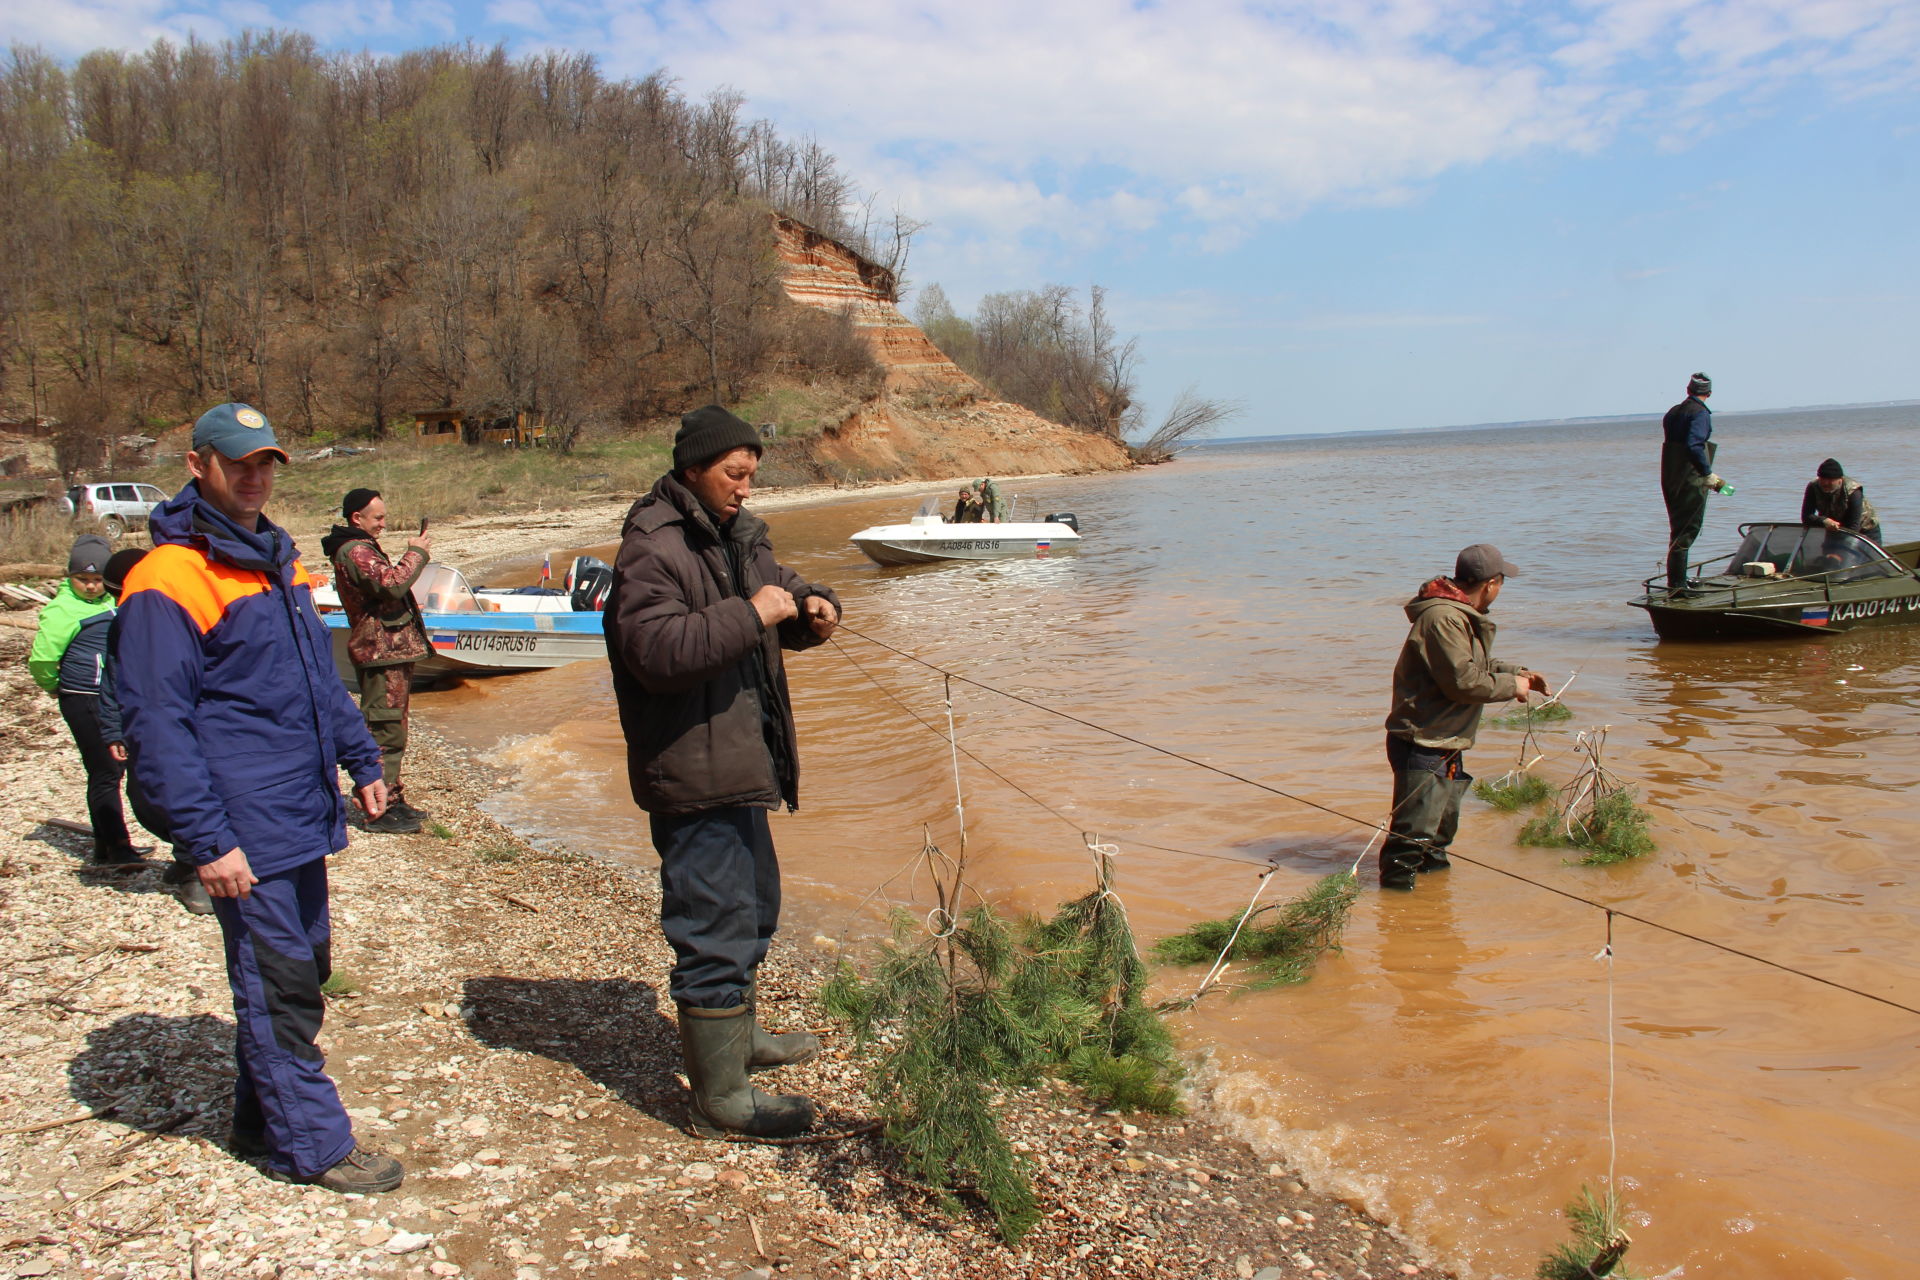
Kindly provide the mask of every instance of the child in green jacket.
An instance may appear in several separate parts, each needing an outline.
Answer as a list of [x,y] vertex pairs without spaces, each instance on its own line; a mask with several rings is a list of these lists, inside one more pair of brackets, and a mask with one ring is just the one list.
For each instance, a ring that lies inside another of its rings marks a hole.
[[139,861],[147,850],[132,845],[125,819],[120,788],[125,766],[112,753],[101,729],[99,714],[100,676],[106,653],[106,636],[115,609],[105,590],[104,572],[111,549],[105,538],[88,534],[78,539],[70,552],[67,579],[39,615],[37,633],[27,660],[31,676],[40,687],[55,696],[87,770],[87,801],[94,838],[93,860],[97,865]]

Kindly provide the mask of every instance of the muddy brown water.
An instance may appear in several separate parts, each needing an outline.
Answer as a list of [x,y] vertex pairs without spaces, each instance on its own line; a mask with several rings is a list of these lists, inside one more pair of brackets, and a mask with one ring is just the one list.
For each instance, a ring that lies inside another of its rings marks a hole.
[[[1639,788],[1659,851],[1635,864],[1592,870],[1515,843],[1519,821],[1469,799],[1457,850],[1547,885],[1909,1006],[1920,1005],[1919,626],[1744,645],[1660,643],[1628,598],[1661,561],[1666,533],[1655,478],[1655,422],[1218,446],[1144,474],[1028,483],[1041,510],[1075,510],[1087,538],[1077,557],[883,571],[845,543],[849,531],[905,516],[911,500],[861,501],[770,516],[781,558],[842,594],[850,627],[996,688],[1357,816],[1380,818],[1388,789],[1379,728],[1408,596],[1467,542],[1493,540],[1526,570],[1498,601],[1499,652],[1567,681],[1574,729],[1608,725],[1606,763]],[[1177,1020],[1188,1045],[1211,1051],[1217,1110],[1235,1131],[1358,1201],[1468,1277],[1524,1276],[1565,1233],[1558,1209],[1611,1168],[1632,1207],[1633,1265],[1644,1274],[1819,1280],[1908,1274],[1920,1239],[1910,1182],[1920,1162],[1919,1016],[1616,917],[1610,990],[1603,911],[1475,866],[1461,866],[1404,897],[1364,893],[1338,953],[1300,987],[1209,1000]],[[961,742],[1047,809],[963,759],[964,816],[979,890],[999,904],[1045,911],[1089,884],[1088,832],[1120,848],[1121,891],[1145,939],[1243,908],[1266,861],[1280,864],[1271,893],[1290,895],[1360,855],[1369,834],[1359,826],[962,682],[952,707]],[[916,719],[944,725],[942,677],[845,632],[792,664],[803,756],[803,810],[776,820],[793,933],[873,938],[889,905],[931,906],[911,868],[926,830],[949,852],[958,844],[947,744]],[[422,695],[423,719],[489,751],[514,781],[493,802],[499,817],[577,848],[650,865],[643,821],[631,805],[605,670],[583,665]],[[1717,417],[1721,469],[1740,491],[1712,501],[1700,550],[1732,551],[1738,521],[1792,518],[1818,461],[1835,453],[1868,485],[1892,540],[1920,536],[1920,464],[1909,445],[1920,411],[1910,408]],[[1486,729],[1468,767],[1492,777],[1514,762],[1518,734]],[[1571,732],[1550,733],[1540,773],[1561,782],[1574,771]],[[1200,974],[1176,969],[1158,980],[1167,993],[1189,989]],[[1607,1040],[1615,1041],[1611,1118]]]

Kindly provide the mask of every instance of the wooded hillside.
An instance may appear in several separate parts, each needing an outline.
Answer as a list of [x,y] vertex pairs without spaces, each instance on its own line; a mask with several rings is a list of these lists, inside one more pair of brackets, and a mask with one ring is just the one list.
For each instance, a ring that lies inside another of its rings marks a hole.
[[473,415],[542,414],[562,445],[591,422],[617,430],[707,399],[733,403],[770,378],[875,379],[871,358],[842,317],[795,305],[782,294],[767,213],[778,209],[895,268],[907,242],[898,225],[884,238],[850,222],[854,193],[828,153],[743,117],[737,96],[688,101],[666,76],[609,81],[586,54],[548,54],[513,62],[499,48],[443,47],[389,57],[323,54],[306,35],[264,32],[220,44],[156,45],[138,55],[96,51],[69,68],[33,50],[14,49],[0,77],[0,410],[126,431],[176,422],[223,398],[255,402],[294,432],[386,432],[419,408],[453,406]]

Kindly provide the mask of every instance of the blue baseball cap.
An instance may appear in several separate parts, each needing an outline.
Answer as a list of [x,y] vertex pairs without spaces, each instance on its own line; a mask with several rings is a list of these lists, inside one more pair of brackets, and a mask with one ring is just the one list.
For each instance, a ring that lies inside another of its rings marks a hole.
[[218,405],[202,414],[196,422],[192,436],[193,449],[210,446],[229,460],[239,460],[264,450],[272,452],[284,463],[290,461],[289,455],[278,443],[266,415],[249,405],[236,402]]

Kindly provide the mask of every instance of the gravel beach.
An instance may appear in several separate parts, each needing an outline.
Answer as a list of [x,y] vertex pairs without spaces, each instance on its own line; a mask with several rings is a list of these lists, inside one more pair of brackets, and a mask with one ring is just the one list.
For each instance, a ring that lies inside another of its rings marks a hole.
[[[820,1059],[758,1081],[815,1097],[829,1140],[782,1146],[706,1142],[688,1135],[654,878],[527,844],[480,811],[490,783],[484,764],[416,729],[410,788],[438,820],[431,834],[354,837],[332,864],[335,969],[350,989],[332,997],[322,1043],[362,1141],[400,1155],[409,1172],[399,1191],[365,1199],[276,1181],[226,1150],[233,1029],[217,924],[183,912],[152,869],[86,867],[87,836],[58,823],[84,818],[83,771],[53,702],[26,678],[27,629],[0,627],[0,777],[10,816],[0,839],[0,1045],[0,1276],[171,1277],[465,1276],[800,1277],[1216,1277],[1257,1280],[1438,1276],[1387,1230],[1194,1117],[1125,1116],[1091,1109],[1068,1089],[1015,1098],[1008,1131],[1034,1161],[1044,1218],[1018,1247],[1000,1244],[983,1212],[944,1216],[874,1133],[847,1038],[809,1000],[835,958],[827,940],[780,939],[762,974],[762,1006],[772,1026],[812,1025],[828,1044]],[[473,558],[523,554],[527,529],[510,548],[504,535]]]

